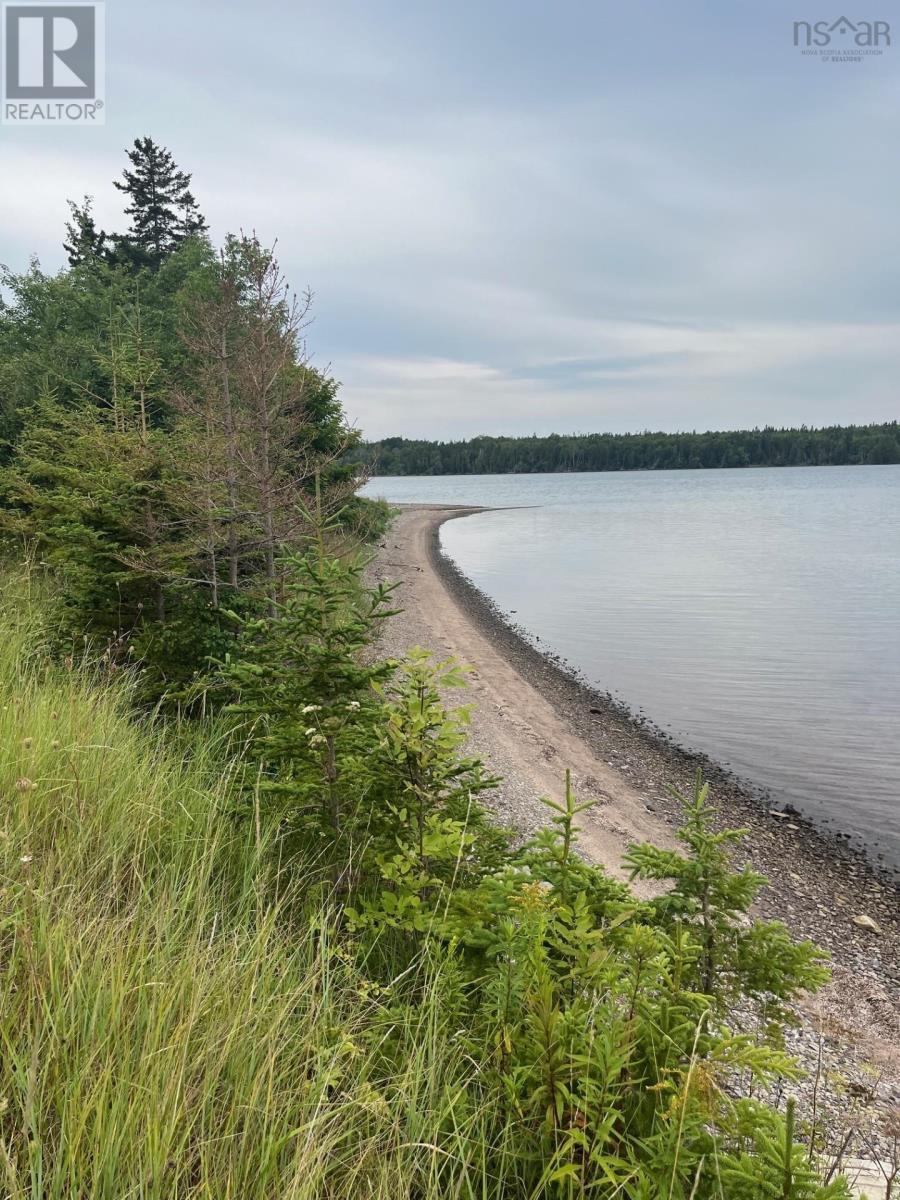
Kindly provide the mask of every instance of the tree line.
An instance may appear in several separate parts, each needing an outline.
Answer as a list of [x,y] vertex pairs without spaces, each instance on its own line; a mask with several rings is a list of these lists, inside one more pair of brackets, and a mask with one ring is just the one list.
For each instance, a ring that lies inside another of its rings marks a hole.
[[145,664],[157,690],[189,678],[210,654],[223,652],[233,635],[233,614],[251,615],[262,605],[271,615],[284,588],[283,556],[301,547],[310,534],[314,506],[322,516],[341,508],[345,525],[375,520],[376,509],[354,498],[357,470],[339,462],[358,437],[345,421],[336,380],[310,366],[304,339],[313,297],[291,292],[273,251],[252,234],[231,234],[214,249],[184,171],[150,137],[136,140],[118,188],[126,194],[130,228],[119,234],[96,229],[89,198],[72,206],[67,235],[68,269],[48,275],[35,260],[24,273],[2,272],[7,298],[0,306],[0,533],[26,547],[54,570],[65,597],[70,632],[104,639],[113,657],[129,655]]
[[381,475],[489,474],[734,468],[760,466],[808,466],[900,463],[900,425],[891,423],[813,428],[766,428],[749,430],[676,433],[652,432],[617,434],[608,433],[517,437],[482,436],[460,441],[430,441],[392,437],[359,445],[351,451],[351,457]]

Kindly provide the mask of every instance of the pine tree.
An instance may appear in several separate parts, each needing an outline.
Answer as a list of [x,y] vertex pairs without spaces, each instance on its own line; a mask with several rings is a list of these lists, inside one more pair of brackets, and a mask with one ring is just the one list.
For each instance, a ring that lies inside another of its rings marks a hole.
[[108,252],[108,235],[96,227],[92,211],[93,197],[85,196],[82,205],[70,200],[67,202],[71,213],[71,220],[66,223],[67,240],[63,243],[70,265],[76,267],[107,260]]
[[134,170],[123,170],[123,181],[115,181],[114,186],[130,198],[126,211],[132,221],[130,233],[117,239],[117,249],[121,257],[133,266],[147,266],[155,270],[170,253],[188,237],[202,235],[207,229],[207,225],[190,190],[191,176],[178,168],[170,152],[154,142],[152,138],[135,139],[133,149],[126,152]]

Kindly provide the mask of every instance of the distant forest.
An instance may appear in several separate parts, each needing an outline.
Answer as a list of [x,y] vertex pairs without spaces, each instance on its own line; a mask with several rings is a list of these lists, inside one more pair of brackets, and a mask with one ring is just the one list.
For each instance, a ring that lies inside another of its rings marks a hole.
[[900,426],[894,421],[888,423],[815,429],[806,427],[679,433],[589,434],[512,437],[481,436],[462,441],[434,442],[394,437],[355,446],[352,456],[380,475],[434,475],[732,468],[762,466],[808,466],[900,463]]

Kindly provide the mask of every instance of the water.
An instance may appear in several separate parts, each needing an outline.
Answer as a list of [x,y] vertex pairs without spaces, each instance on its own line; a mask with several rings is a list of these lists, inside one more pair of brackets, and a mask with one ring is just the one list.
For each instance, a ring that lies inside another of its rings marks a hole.
[[391,500],[528,506],[451,521],[441,529],[444,549],[479,587],[541,642],[576,666],[592,683],[642,712],[684,744],[704,751],[750,780],[770,788],[775,803],[790,803],[815,821],[851,833],[875,859],[900,867],[900,466],[600,474],[387,478],[371,480],[365,491]]

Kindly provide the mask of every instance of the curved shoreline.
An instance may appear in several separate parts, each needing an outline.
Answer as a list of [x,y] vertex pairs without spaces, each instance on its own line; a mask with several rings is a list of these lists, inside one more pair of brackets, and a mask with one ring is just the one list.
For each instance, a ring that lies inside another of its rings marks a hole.
[[[888,1103],[900,1101],[900,888],[880,875],[860,852],[797,816],[771,817],[764,790],[754,788],[700,753],[684,749],[609,696],[587,685],[565,664],[531,644],[440,548],[440,528],[445,522],[488,510],[482,507],[443,505],[394,505],[400,513],[375,564],[378,578],[401,579],[399,603],[407,608],[386,633],[389,653],[401,653],[411,644],[422,644],[442,657],[448,652],[474,665],[472,747],[506,780],[496,806],[500,820],[527,833],[546,819],[535,794],[550,794],[564,766],[573,765],[579,797],[598,796],[597,808],[586,816],[582,841],[584,852],[612,869],[627,841],[647,839],[672,844],[680,813],[666,786],[690,789],[698,766],[704,769],[724,824],[748,829],[743,857],[769,879],[756,908],[760,916],[784,921],[796,936],[812,938],[832,954],[835,981],[808,1009],[807,1020],[842,1030],[837,1039],[841,1063],[845,1052],[877,1062],[888,1083]],[[853,924],[853,917],[866,914],[877,920],[878,935]],[[799,1035],[809,1042],[795,1048],[807,1062],[813,1052],[811,1027]]]
[[[447,521],[494,510],[483,508],[447,512],[433,526],[429,562],[451,594],[527,679],[540,681],[565,707],[567,717],[576,721],[579,733],[602,754],[609,746],[599,737],[601,720],[614,725],[620,737],[633,739],[680,776],[688,769],[692,777],[699,766],[723,804],[733,805],[736,817],[762,820],[762,826],[771,830],[774,809],[770,789],[736,773],[699,748],[688,747],[610,693],[591,684],[571,663],[534,643],[540,641],[514,620],[477,586],[442,548],[439,530]],[[895,900],[900,920],[900,868],[878,865],[861,847],[850,842],[847,835],[822,827],[788,803],[780,810],[806,851],[813,857],[839,863],[861,878],[868,877]],[[585,711],[595,718],[586,722]]]
[[[675,775],[684,780],[679,790],[690,784],[698,766],[710,784],[720,807],[735,814],[729,824],[750,825],[750,839],[758,828],[771,833],[774,819],[769,790],[739,776],[702,751],[686,747],[608,693],[591,685],[575,668],[551,652],[539,649],[530,639],[526,630],[510,619],[461,569],[441,547],[440,530],[447,521],[494,510],[485,508],[447,512],[433,524],[429,562],[455,600],[528,681],[552,693],[567,719],[575,723],[579,735],[600,755],[610,750],[609,740],[602,736],[612,725],[617,736],[643,748],[668,770],[667,779]],[[862,849],[850,845],[836,832],[826,831],[789,805],[784,809],[795,846],[810,858],[840,870],[843,881],[876,883],[887,901],[892,895],[900,923],[900,881],[896,877],[899,872],[877,867]],[[677,805],[671,802],[665,815],[677,818]]]

